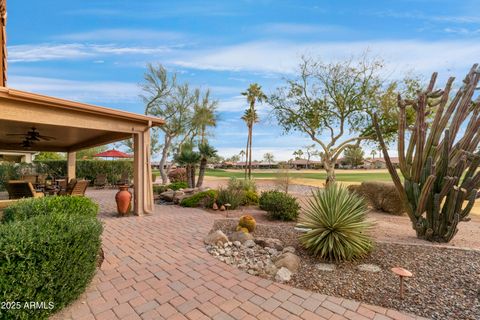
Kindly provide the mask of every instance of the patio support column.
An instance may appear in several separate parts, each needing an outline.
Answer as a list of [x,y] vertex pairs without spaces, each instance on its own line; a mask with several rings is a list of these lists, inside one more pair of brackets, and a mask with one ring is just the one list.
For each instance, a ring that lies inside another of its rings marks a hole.
[[75,179],[76,177],[76,152],[68,152],[67,157],[67,184],[71,179]]
[[140,215],[153,213],[153,208],[154,204],[153,200],[152,177],[151,171],[150,148],[150,131],[149,128],[145,131],[140,133],[133,133],[134,145],[134,212],[136,215]]

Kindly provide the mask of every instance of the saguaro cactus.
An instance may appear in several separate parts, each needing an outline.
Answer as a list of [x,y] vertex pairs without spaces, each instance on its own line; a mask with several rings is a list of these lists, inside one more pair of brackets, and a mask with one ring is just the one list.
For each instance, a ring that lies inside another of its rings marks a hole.
[[[480,68],[475,63],[463,81],[463,85],[450,97],[454,78],[449,78],[443,90],[434,90],[437,74],[433,74],[427,89],[419,93],[415,100],[404,100],[399,94],[398,99],[399,114],[398,143],[399,167],[404,179],[403,185],[390,159],[376,116],[373,117],[378,139],[382,149],[390,174],[404,204],[418,237],[431,241],[449,242],[458,231],[457,226],[460,221],[469,221],[468,216],[474,204],[480,184],[480,153],[477,149],[480,141],[480,96],[473,100],[480,78]],[[413,128],[406,128],[406,110],[409,106],[415,111],[416,119]],[[408,146],[406,150],[406,136],[408,136]]]

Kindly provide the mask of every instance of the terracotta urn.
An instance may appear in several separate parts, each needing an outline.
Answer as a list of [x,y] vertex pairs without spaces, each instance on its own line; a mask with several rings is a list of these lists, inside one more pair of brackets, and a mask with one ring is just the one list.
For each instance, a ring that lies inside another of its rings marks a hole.
[[120,191],[118,191],[115,197],[116,202],[117,204],[117,208],[118,214],[122,216],[126,215],[130,212],[131,208],[131,203],[132,195],[130,191],[128,189],[128,185],[123,185],[119,187]]

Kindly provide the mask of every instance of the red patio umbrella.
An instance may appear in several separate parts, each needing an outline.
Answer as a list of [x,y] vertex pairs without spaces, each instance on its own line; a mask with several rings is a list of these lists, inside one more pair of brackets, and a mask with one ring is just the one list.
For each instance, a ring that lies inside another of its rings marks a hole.
[[94,157],[113,158],[132,158],[132,155],[113,149],[112,149],[94,155]]

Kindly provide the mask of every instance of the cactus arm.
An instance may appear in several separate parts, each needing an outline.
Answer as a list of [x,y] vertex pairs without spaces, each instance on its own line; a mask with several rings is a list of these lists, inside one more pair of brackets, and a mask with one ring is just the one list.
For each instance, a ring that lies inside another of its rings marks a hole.
[[463,221],[467,218],[470,213],[472,208],[473,208],[477,195],[478,191],[477,189],[472,189],[468,198],[468,202],[466,206],[462,211],[460,215],[461,220]]
[[399,130],[398,146],[399,166],[402,173],[405,179],[410,178],[410,175],[408,171],[405,156],[405,141],[406,119],[406,106],[404,100],[403,102],[399,94],[397,101],[399,108],[399,117],[398,132]]
[[428,198],[430,197],[432,188],[437,177],[433,175],[429,175],[425,183],[422,187],[422,188],[418,201],[418,206],[417,206],[415,215],[418,217],[422,216],[423,212],[426,210]]

